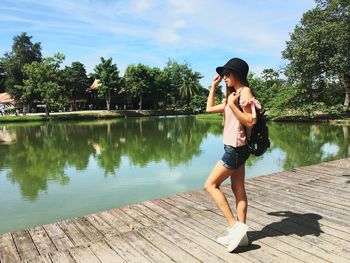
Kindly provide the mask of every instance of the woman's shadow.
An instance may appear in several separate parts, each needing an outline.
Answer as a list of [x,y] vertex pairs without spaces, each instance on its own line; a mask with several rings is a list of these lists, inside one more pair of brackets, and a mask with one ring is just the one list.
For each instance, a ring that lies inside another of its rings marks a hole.
[[266,214],[273,216],[284,217],[281,221],[275,222],[269,224],[265,226],[259,231],[250,231],[249,230],[247,234],[250,242],[250,245],[246,247],[239,247],[236,249],[237,253],[252,250],[260,248],[261,247],[253,243],[253,242],[266,237],[272,237],[294,235],[302,236],[311,235],[318,236],[324,232],[320,229],[320,225],[318,221],[323,217],[319,214],[311,213],[297,213],[289,211],[279,211],[277,212],[271,212]]

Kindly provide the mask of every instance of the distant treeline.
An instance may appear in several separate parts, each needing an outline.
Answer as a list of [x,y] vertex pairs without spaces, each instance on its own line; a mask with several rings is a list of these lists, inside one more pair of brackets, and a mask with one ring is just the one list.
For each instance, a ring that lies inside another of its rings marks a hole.
[[[95,79],[99,80],[97,99],[104,101],[104,105],[108,109],[117,104],[130,105],[136,109],[144,109],[189,108],[195,111],[204,111],[209,90],[200,84],[201,73],[193,70],[188,62],[180,63],[173,59],[169,59],[163,68],[153,67],[142,64],[132,64],[127,67],[124,76],[120,76],[118,67],[113,62],[111,57],[107,59],[102,57],[100,63],[96,65],[92,73],[87,74],[85,67],[81,62],[74,62],[69,66],[62,68],[62,63],[65,58],[63,54],[57,53],[52,57],[42,57],[40,42],[33,43],[26,32],[14,37],[11,51],[5,53],[0,59],[0,92],[8,92],[16,99],[28,105],[38,100],[46,105],[64,105],[69,100],[75,100],[82,97]],[[350,2],[346,0],[316,0],[316,7],[306,12],[299,23],[290,35],[290,40],[286,42],[286,47],[281,56],[289,62],[286,67],[277,70],[270,68],[264,70],[259,77],[250,71],[249,76],[250,85],[256,96],[267,110],[271,116],[294,115],[312,115],[318,112],[336,114],[349,111],[350,91]],[[221,89],[217,89],[216,103],[220,103],[224,96]]]

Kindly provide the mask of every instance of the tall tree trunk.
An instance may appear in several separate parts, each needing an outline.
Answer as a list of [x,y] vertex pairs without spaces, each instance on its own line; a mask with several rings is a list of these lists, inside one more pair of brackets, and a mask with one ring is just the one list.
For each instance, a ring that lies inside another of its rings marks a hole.
[[111,99],[110,95],[110,91],[107,91],[106,96],[106,105],[108,112],[110,109],[110,103]]
[[76,99],[74,96],[73,101],[73,107],[76,112],[77,110],[76,103]]
[[349,127],[344,125],[343,127],[344,141],[344,149],[345,157],[348,157],[349,147]]
[[45,111],[46,117],[49,117],[49,111],[48,106],[50,106],[46,104],[45,107]]
[[142,108],[142,91],[140,94],[139,106],[139,110],[143,109]]
[[350,76],[345,76],[342,78],[340,78],[341,83],[345,91],[345,96],[343,108],[345,112],[346,111],[349,110],[350,100]]

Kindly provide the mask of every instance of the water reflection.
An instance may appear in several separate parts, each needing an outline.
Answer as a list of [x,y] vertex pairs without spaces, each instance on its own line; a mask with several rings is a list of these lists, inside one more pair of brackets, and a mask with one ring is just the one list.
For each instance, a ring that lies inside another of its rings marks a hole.
[[215,125],[209,122],[196,122],[192,116],[185,118],[146,118],[74,124],[73,122],[61,123],[49,123],[38,125],[18,125],[6,127],[2,127],[4,140],[8,141],[12,138],[16,138],[16,143],[0,146],[0,170],[8,170],[7,177],[11,182],[19,185],[21,193],[25,198],[32,200],[36,199],[39,191],[46,190],[48,180],[55,181],[62,185],[68,184],[70,179],[65,172],[65,167],[73,167],[79,171],[87,169],[91,155],[96,160],[99,167],[103,169],[105,175],[117,175],[122,155],[127,156],[131,165],[142,167],[152,162],[166,161],[167,165],[173,168],[182,163],[188,163],[193,157],[201,155],[200,145],[206,135]]
[[283,169],[291,169],[299,166],[318,163],[335,159],[344,158],[349,156],[349,126],[331,125],[327,124],[291,123],[274,123],[269,125],[269,130],[272,142],[272,148],[280,148],[285,154],[285,158],[283,158]]
[[[194,116],[179,116],[175,117],[148,117],[121,119],[112,121],[72,122],[0,125],[0,233],[57,221],[63,219],[92,213],[124,205],[200,188],[216,162],[223,154],[221,121],[207,120],[196,120]],[[264,174],[349,156],[349,126],[308,123],[269,123],[271,146],[267,153],[258,158],[251,156],[247,162],[247,178]]]

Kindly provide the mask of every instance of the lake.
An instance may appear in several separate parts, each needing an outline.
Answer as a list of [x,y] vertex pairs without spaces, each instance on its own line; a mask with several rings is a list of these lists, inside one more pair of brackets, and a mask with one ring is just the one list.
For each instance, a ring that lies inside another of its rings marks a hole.
[[[26,228],[105,210],[186,191],[203,188],[204,183],[214,166],[224,153],[221,120],[201,120],[191,116],[136,117],[123,119],[83,122],[63,122],[12,124],[0,125],[0,233]],[[280,123],[268,122],[271,147],[262,157],[250,156],[246,164],[246,178],[252,177],[302,166],[340,158],[349,157],[349,136],[350,126],[324,124],[320,123]],[[230,183],[228,178],[224,183]]]

